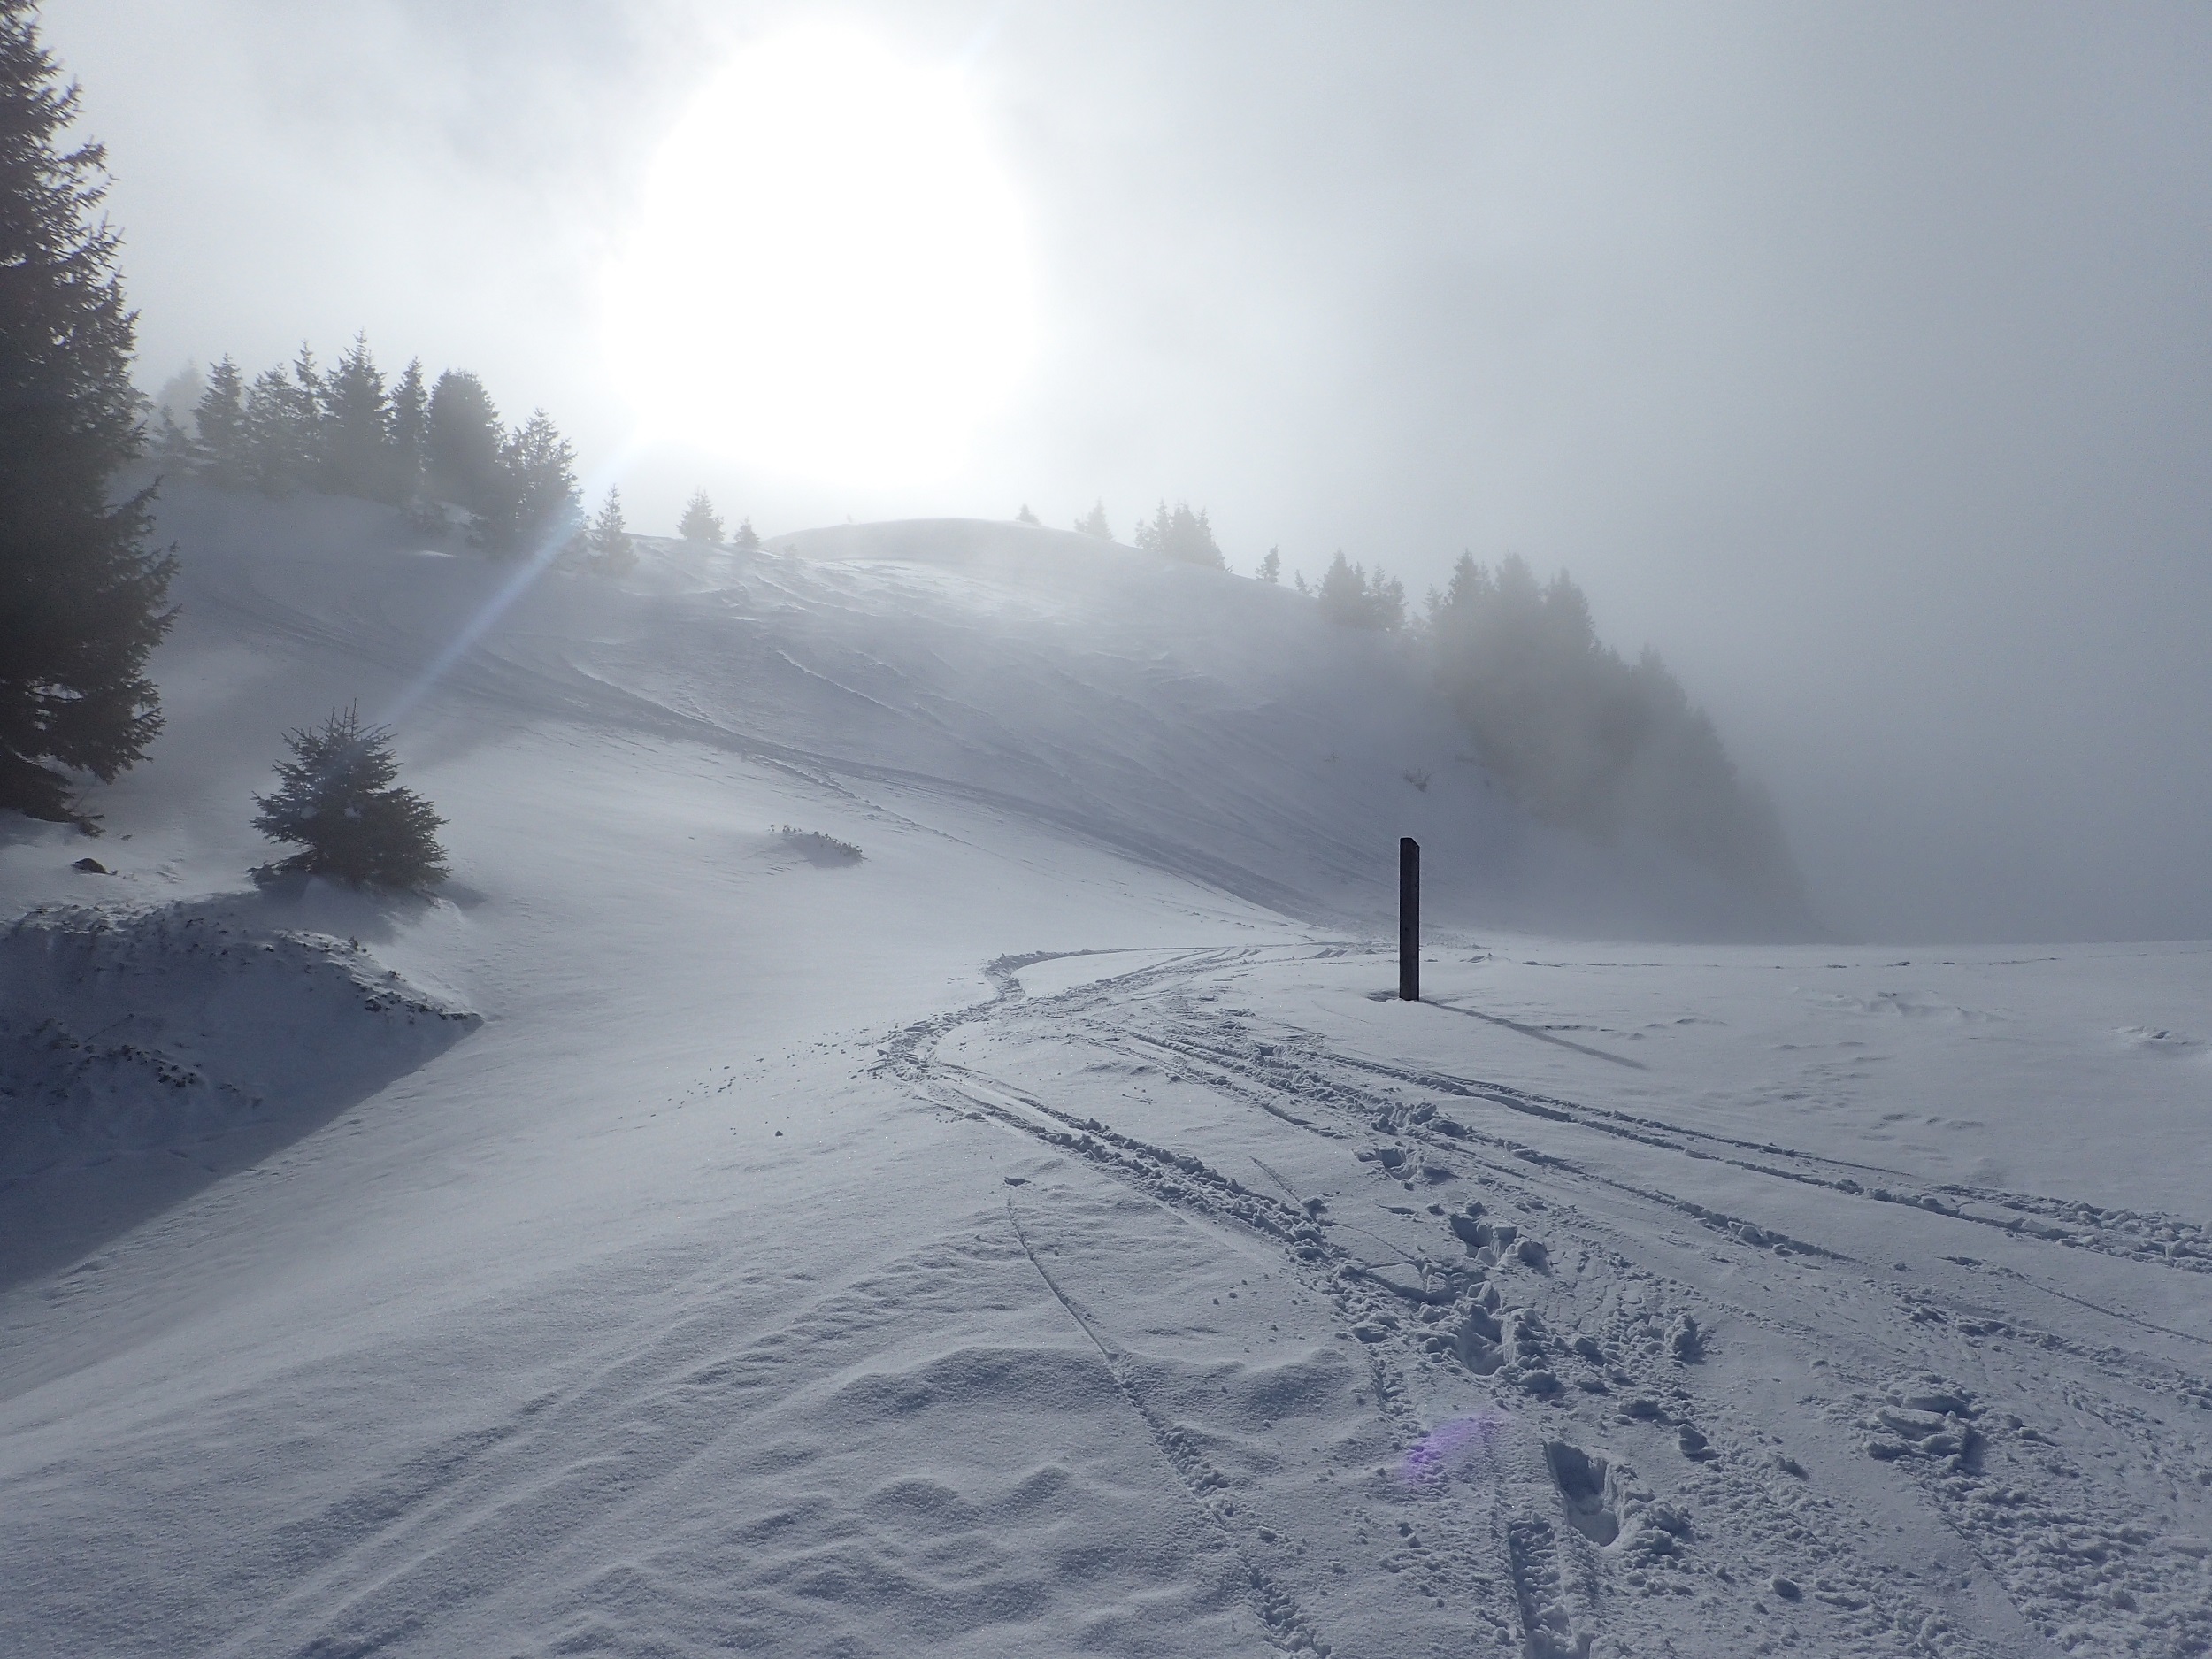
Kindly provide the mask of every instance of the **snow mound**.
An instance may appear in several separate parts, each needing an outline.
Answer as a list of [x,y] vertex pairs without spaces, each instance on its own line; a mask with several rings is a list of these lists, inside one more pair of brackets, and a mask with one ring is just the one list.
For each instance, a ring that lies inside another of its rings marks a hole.
[[[0,933],[0,1188],[13,1207],[67,1206],[78,1224],[48,1242],[70,1248],[138,1217],[144,1203],[174,1198],[180,1173],[212,1176],[305,1131],[443,1050],[481,1022],[457,1001],[409,981],[356,940],[271,923],[297,910],[282,899],[252,895],[131,910],[51,907],[33,911]],[[0,1278],[19,1264],[0,1246]],[[16,1233],[16,1248],[40,1233],[35,1226]]]

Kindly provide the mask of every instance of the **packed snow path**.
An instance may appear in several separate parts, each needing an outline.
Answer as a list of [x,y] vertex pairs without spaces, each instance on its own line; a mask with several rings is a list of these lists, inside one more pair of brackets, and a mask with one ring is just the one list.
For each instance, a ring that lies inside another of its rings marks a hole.
[[[1459,1066],[1401,1057],[1466,1049],[1440,1010],[1387,1001],[1356,1032],[1325,1019],[1331,984],[1386,982],[1390,961],[1370,952],[1242,950],[1122,961],[1116,977],[1028,1000],[1010,969],[1002,999],[908,1033],[887,1064],[953,1111],[1016,1132],[1039,1149],[1009,1180],[1009,1226],[1248,1578],[1252,1611],[1279,1645],[1379,1651],[1672,1652],[2201,1652],[2212,1640],[2212,1456],[2204,1449],[2212,1397],[2212,1240],[2198,1220],[1953,1182],[1928,1171],[1829,1156],[1487,1081]],[[1100,1174],[1187,1227],[1144,1226],[1087,1177]],[[1195,1295],[1203,1261],[1236,1307]]]

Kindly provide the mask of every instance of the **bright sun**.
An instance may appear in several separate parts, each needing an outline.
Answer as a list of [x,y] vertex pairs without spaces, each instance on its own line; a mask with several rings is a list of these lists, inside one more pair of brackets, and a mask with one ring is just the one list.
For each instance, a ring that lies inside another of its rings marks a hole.
[[1001,407],[1030,361],[1035,328],[1033,286],[1018,204],[956,72],[903,64],[864,35],[810,29],[751,48],[718,73],[679,120],[649,170],[632,238],[610,273],[603,332],[614,367],[649,433],[720,449],[749,464],[840,482],[925,481],[956,464],[979,425]]

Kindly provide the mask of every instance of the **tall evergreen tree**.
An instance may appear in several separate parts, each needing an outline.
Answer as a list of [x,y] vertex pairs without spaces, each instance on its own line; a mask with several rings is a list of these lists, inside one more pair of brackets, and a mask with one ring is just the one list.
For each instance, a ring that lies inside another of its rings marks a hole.
[[1110,542],[1113,539],[1102,499],[1098,499],[1087,514],[1075,521],[1074,529],[1079,533],[1094,536]]
[[580,526],[579,493],[575,479],[573,449],[544,411],[539,410],[503,444],[501,460],[506,480],[507,515],[487,522],[487,542],[495,549],[536,553],[557,543],[565,543]]
[[136,394],[128,377],[135,330],[115,265],[119,237],[96,214],[107,188],[104,150],[94,143],[63,151],[55,142],[75,116],[77,98],[38,41],[34,0],[0,0],[0,804],[50,819],[71,817],[72,770],[106,780],[139,760],[161,726],[157,691],[142,665],[174,616],[165,602],[174,560],[149,549],[150,487],[119,503],[110,497],[113,475],[141,451]]
[[400,497],[394,458],[391,399],[363,334],[357,334],[352,345],[322,382],[319,437],[320,485],[329,493],[379,502],[396,502]]
[[434,833],[443,822],[426,800],[396,783],[399,765],[387,729],[362,726],[355,708],[333,712],[319,730],[299,730],[286,734],[293,759],[276,763],[280,787],[269,796],[257,796],[253,826],[273,841],[300,846],[303,850],[271,867],[271,872],[322,874],[356,884],[418,890],[434,886],[447,874],[447,860]]
[[423,491],[428,395],[419,357],[411,359],[392,388],[390,418],[393,472],[397,499],[412,503]]
[[718,543],[723,539],[724,522],[715,511],[703,488],[695,491],[687,506],[678,526],[679,534],[686,541]]
[[504,439],[497,411],[478,377],[470,372],[448,370],[440,374],[427,400],[424,437],[425,487],[433,497],[488,517],[503,511],[506,480],[501,457]]
[[762,545],[760,538],[751,525],[749,517],[742,519],[736,531],[731,534],[730,544],[733,549],[741,553],[757,552]]
[[307,347],[303,345],[291,371],[281,365],[257,374],[245,398],[245,419],[249,475],[253,486],[269,495],[283,495],[319,484],[322,452],[322,378]]
[[1279,547],[1271,547],[1261,561],[1256,572],[1258,580],[1269,585],[1279,584],[1281,568]]
[[194,409],[194,432],[201,476],[219,488],[236,490],[247,487],[250,478],[250,459],[243,379],[234,361],[227,354],[210,370],[207,385]]

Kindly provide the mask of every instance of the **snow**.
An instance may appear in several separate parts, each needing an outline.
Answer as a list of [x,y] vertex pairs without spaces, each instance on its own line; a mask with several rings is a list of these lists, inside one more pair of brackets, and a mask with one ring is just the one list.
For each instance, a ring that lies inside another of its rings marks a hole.
[[[841,527],[780,539],[749,559],[657,543],[621,587],[557,571],[528,587],[432,685],[421,674],[513,572],[409,549],[373,510],[178,494],[165,521],[183,552],[185,618],[157,664],[171,720],[154,759],[104,795],[106,877],[72,871],[82,838],[19,823],[0,845],[0,1651],[45,1654],[1757,1654],[2202,1653],[2212,1641],[2212,1239],[2206,1212],[2212,948],[2184,944],[1949,951],[1752,942],[1762,919],[1652,849],[1581,845],[1520,818],[1484,780],[1387,642],[1323,630],[1288,595],[1046,531],[950,523]],[[395,717],[406,776],[447,815],[456,879],[432,902],[245,882],[266,851],[244,825],[286,728],[352,700]],[[1396,1002],[1388,919],[1399,833],[1420,835],[1430,883],[1425,1004]],[[850,863],[780,826],[859,847]]]

